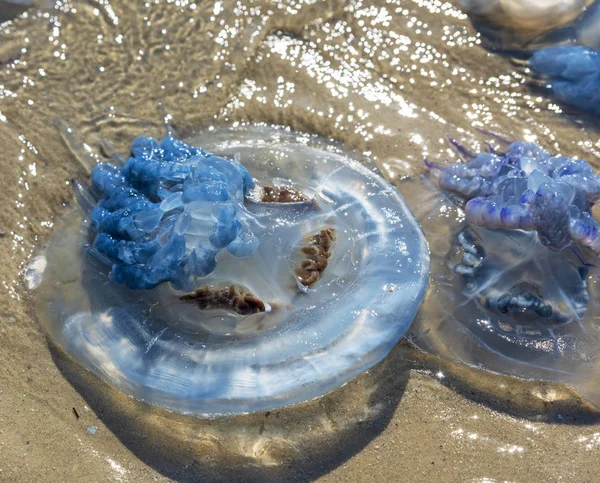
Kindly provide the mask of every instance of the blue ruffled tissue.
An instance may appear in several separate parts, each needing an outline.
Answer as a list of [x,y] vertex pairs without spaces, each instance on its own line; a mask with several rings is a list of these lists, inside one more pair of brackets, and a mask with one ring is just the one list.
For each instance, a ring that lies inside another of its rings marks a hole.
[[440,165],[427,162],[438,182],[442,192],[430,192],[418,184],[417,214],[431,243],[432,263],[430,293],[412,330],[413,339],[418,346],[451,360],[498,373],[530,379],[561,381],[576,387],[597,403],[599,399],[598,368],[600,297],[598,278],[600,246],[599,224],[592,216],[593,207],[600,199],[600,178],[586,161],[559,155],[552,156],[537,144],[522,142],[507,144],[504,153],[494,152],[472,154],[453,141],[465,160],[464,164]]
[[467,219],[470,223],[493,229],[519,230],[536,232],[542,245],[553,250],[560,250],[575,242],[600,253],[600,235],[598,222],[591,216],[591,208],[600,198],[600,178],[586,161],[562,156],[552,156],[534,143],[515,142],[502,156],[489,153],[481,153],[466,164],[452,165],[442,171],[439,178],[440,187],[462,194],[468,201],[465,208]]
[[536,72],[548,77],[553,94],[560,101],[571,106],[600,115],[600,52],[587,47],[571,45],[546,48],[536,51],[530,59],[530,66]]
[[97,233],[91,250],[112,264],[111,281],[124,285],[131,289],[151,289],[164,282],[170,282],[177,288],[183,288],[195,277],[206,276],[215,269],[217,253],[225,249],[238,258],[248,256],[259,243],[249,226],[251,215],[244,206],[244,198],[254,186],[254,181],[246,169],[238,162],[219,157],[169,136],[160,143],[149,137],[139,137],[131,145],[131,156],[122,168],[108,163],[96,166],[92,173],[93,186],[102,197],[91,214],[92,226]]

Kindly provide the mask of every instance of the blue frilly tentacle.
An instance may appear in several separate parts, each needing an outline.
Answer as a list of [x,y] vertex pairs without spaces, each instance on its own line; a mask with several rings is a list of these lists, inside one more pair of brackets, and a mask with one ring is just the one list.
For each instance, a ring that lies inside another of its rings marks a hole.
[[510,145],[506,153],[502,155],[482,153],[466,164],[457,164],[449,166],[440,173],[438,179],[441,188],[459,193],[468,201],[465,208],[467,219],[470,223],[496,229],[536,231],[540,242],[548,248],[559,250],[575,242],[600,252],[600,232],[598,224],[591,214],[591,206],[600,199],[600,178],[587,162],[562,156],[552,156],[534,143],[517,142]]
[[[259,242],[243,219],[247,214],[244,206],[244,198],[254,186],[254,181],[248,172],[240,163],[213,155],[169,135],[160,143],[149,137],[139,137],[131,144],[131,156],[122,167],[106,164],[96,166],[92,172],[93,189],[102,196],[91,213],[92,227],[97,232],[91,249],[112,263],[110,279],[131,289],[150,289],[165,281],[180,287],[191,277],[206,276],[215,269],[217,253],[224,249],[236,256],[248,256]],[[201,221],[202,232],[188,236],[186,231],[195,218]]]

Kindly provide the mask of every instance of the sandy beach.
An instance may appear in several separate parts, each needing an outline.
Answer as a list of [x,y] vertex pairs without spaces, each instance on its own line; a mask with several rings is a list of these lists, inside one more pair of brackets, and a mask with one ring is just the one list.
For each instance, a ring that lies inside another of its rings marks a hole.
[[458,159],[445,137],[450,133],[472,150],[481,151],[488,139],[478,127],[509,138],[535,141],[550,151],[587,159],[595,168],[600,166],[597,121],[568,116],[541,91],[529,85],[523,65],[486,51],[466,15],[454,5],[435,0],[309,1],[128,2],[124,0],[82,1],[62,1],[54,8],[32,11],[0,28],[0,190],[4,203],[0,218],[0,482],[159,481],[363,481],[582,482],[599,480],[600,412],[570,388],[560,384],[518,380],[436,360],[401,342],[379,365],[323,398],[285,409],[227,419],[202,420],[172,414],[124,396],[75,364],[46,338],[37,325],[24,275],[30,256],[51,236],[55,222],[75,203],[69,181],[87,174],[65,141],[60,125],[68,124],[93,155],[103,158],[102,141],[107,141],[125,155],[132,139],[142,134],[163,136],[165,118],[183,138],[216,126],[263,122],[333,139],[361,160],[372,159],[386,179],[401,188],[403,179],[424,172],[423,159]]

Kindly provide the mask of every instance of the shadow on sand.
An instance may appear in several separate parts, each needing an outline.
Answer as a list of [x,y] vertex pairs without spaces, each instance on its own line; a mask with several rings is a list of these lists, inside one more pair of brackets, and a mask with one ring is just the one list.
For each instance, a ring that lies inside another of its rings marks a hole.
[[167,477],[179,482],[253,481],[301,481],[312,480],[333,470],[361,450],[387,427],[404,392],[409,376],[411,362],[405,352],[413,350],[404,345],[397,346],[386,359],[370,371],[320,399],[288,408],[243,416],[210,420],[188,417],[164,411],[128,397],[107,385],[72,361],[50,341],[50,349],[54,362],[64,376],[82,396],[97,416],[133,454],[146,464]]
[[586,425],[600,422],[600,412],[587,403],[577,392],[562,384],[522,380],[490,373],[443,361],[420,352],[403,341],[377,366],[335,391],[317,400],[288,408],[243,416],[210,420],[187,417],[165,411],[135,400],[108,386],[73,362],[50,342],[51,354],[59,370],[87,402],[96,415],[137,458],[165,476],[179,482],[256,481],[308,481],[328,473],[359,452],[388,426],[407,386],[411,369],[427,373],[466,398],[496,411],[520,418],[551,423]]

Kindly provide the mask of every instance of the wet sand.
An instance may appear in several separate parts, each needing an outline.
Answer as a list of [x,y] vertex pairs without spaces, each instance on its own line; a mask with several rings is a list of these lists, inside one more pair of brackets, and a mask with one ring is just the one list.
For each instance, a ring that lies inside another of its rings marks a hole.
[[125,153],[131,139],[143,133],[160,137],[165,116],[182,137],[213,126],[255,121],[276,124],[338,140],[362,159],[371,158],[392,183],[422,171],[422,159],[456,159],[445,138],[450,133],[474,150],[481,150],[487,138],[476,129],[483,128],[510,138],[535,140],[551,150],[585,158],[598,167],[599,144],[595,122],[563,114],[539,91],[527,85],[523,67],[485,51],[465,15],[447,3],[430,0],[403,0],[396,2],[207,2],[203,3],[67,2],[50,11],[29,14],[0,30],[0,190],[5,204],[0,216],[0,283],[0,481],[247,481],[320,479],[327,481],[597,481],[600,467],[600,414],[566,386],[516,380],[440,362],[401,343],[379,366],[322,399],[284,410],[224,420],[206,421],[173,415],[127,398],[73,364],[43,337],[31,312],[23,271],[32,252],[51,235],[53,223],[73,201],[69,180],[86,174],[61,137],[55,118],[65,121],[101,157],[101,139]]

